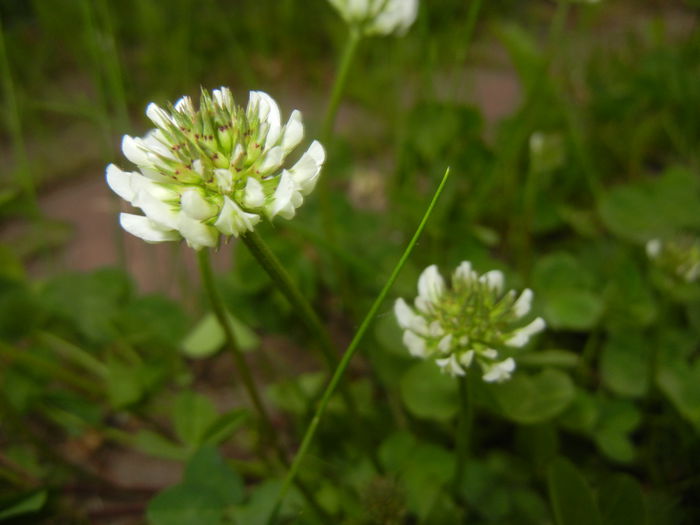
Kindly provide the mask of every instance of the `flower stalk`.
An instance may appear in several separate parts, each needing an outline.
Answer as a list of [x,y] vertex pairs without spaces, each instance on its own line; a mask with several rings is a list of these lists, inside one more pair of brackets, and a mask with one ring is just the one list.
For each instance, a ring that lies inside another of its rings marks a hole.
[[306,430],[301,444],[293,460],[278,496],[277,506],[282,503],[292,483],[298,474],[301,465],[306,455],[330,400],[355,354],[359,348],[359,344],[406,262],[424,229],[431,214],[443,190],[448,179],[450,171],[448,167],[418,227],[405,250],[382,289],[367,313],[349,345],[324,392],[314,415]]

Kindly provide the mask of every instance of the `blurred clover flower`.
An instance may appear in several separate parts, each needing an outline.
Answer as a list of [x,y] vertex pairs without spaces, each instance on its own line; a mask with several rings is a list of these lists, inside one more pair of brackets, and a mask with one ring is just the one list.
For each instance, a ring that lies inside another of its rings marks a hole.
[[394,310],[399,324],[404,331],[403,340],[412,356],[434,359],[443,372],[453,376],[463,376],[474,361],[481,365],[485,382],[500,382],[508,379],[515,368],[515,361],[511,358],[501,359],[499,348],[504,346],[516,348],[526,346],[531,336],[545,329],[545,321],[539,317],[523,326],[522,320],[530,311],[533,294],[531,290],[525,289],[518,298],[513,290],[503,293],[504,278],[502,272],[494,270],[480,276],[472,270],[470,262],[463,261],[452,275],[451,289],[447,287],[436,266],[432,264],[422,272],[418,282],[418,295],[412,308],[401,297],[396,301]]
[[274,100],[264,92],[251,91],[246,109],[235,105],[230,89],[222,87],[211,94],[202,90],[199,108],[195,108],[190,97],[184,97],[167,110],[151,103],[145,112],[156,127],[141,138],[124,135],[122,149],[125,156],[138,167],[139,172],[126,172],[111,164],[107,167],[106,176],[109,187],[121,197],[144,212],[144,216],[126,213],[120,215],[121,226],[130,233],[148,242],[159,242],[183,239],[194,249],[217,246],[220,235],[237,236],[253,229],[263,215],[270,220],[278,215],[290,220],[304,199],[314,188],[325,160],[325,150],[316,140],[293,166],[284,169],[285,159],[301,142],[304,133],[301,112],[293,111],[286,125],[282,125],[279,108]]
[[375,35],[404,34],[416,19],[418,8],[418,0],[329,0],[349,25],[358,28],[364,35]]
[[681,236],[674,239],[663,241],[659,239],[653,239],[647,242],[646,247],[646,251],[649,257],[662,269],[680,278],[689,283],[696,281],[700,275],[700,239],[689,236]]

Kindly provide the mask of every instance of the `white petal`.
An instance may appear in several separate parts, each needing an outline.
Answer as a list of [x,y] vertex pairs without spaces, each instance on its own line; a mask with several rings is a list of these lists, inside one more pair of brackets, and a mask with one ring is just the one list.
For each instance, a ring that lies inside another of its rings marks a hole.
[[142,209],[146,216],[153,221],[157,223],[162,224],[164,228],[171,229],[177,229],[177,211],[174,206],[163,201],[160,190],[155,183],[153,183],[142,177],[142,180],[132,174],[132,183],[135,188],[135,195],[132,201],[133,205]]
[[178,240],[181,238],[178,232],[174,230],[169,230],[163,229],[158,225],[149,220],[147,217],[125,213],[120,213],[120,224],[123,229],[135,236],[140,238],[149,243],[154,243]]
[[441,325],[439,321],[435,320],[436,321],[432,321],[428,327],[428,334],[432,337],[439,337],[443,336],[445,332]]
[[121,147],[124,155],[128,160],[137,165],[141,166],[150,164],[144,148],[141,144],[141,139],[135,138],[128,135],[124,135],[122,141]]
[[215,182],[221,192],[227,193],[233,189],[233,175],[230,170],[226,169],[214,169],[214,176]]
[[314,188],[318,179],[322,167],[325,161],[325,151],[322,145],[318,141],[314,141],[299,160],[289,171],[294,181],[300,192],[304,195],[308,195]]
[[295,148],[301,141],[304,135],[304,129],[302,121],[302,115],[300,111],[294,109],[285,127],[284,128],[281,142],[281,146],[286,155]]
[[473,360],[475,354],[474,350],[469,350],[465,352],[464,352],[459,359],[460,364],[465,368],[469,368]]
[[418,283],[418,292],[420,297],[429,303],[436,303],[440,298],[445,288],[444,281],[438,270],[436,265],[430,265],[420,275]]
[[113,164],[109,164],[106,171],[106,178],[108,186],[119,196],[126,201],[131,202],[135,196],[131,181],[132,173],[123,171]]
[[237,236],[250,230],[260,221],[260,216],[252,213],[248,213],[243,210],[232,200],[225,196],[223,207],[217,220],[214,225],[220,232],[226,235],[230,235]]
[[178,213],[178,230],[189,246],[196,250],[206,247],[213,247],[217,245],[218,237],[218,233],[216,229],[190,217],[184,213]]
[[394,312],[398,322],[399,326],[404,329],[410,329],[413,319],[415,315],[411,309],[404,300],[403,298],[398,298],[394,304]]
[[540,332],[546,328],[546,323],[540,316],[526,326],[516,330],[513,334],[505,343],[507,345],[513,347],[522,347],[527,344],[532,336]]
[[495,359],[499,356],[497,350],[491,348],[487,348],[487,349],[481,351],[480,354],[484,357],[491,359]]
[[515,361],[511,358],[510,358],[498,363],[494,363],[485,367],[485,372],[482,379],[486,382],[502,382],[510,378],[512,373],[515,369]]
[[276,144],[280,137],[281,131],[281,118],[279,108],[277,104],[271,96],[264,92],[260,91],[251,91],[249,100],[248,113],[256,114],[260,120],[261,124],[267,124],[267,134],[265,138],[264,149],[270,149]]
[[215,101],[218,106],[229,111],[233,108],[234,104],[234,100],[230,89],[226,87],[220,87],[222,88],[213,90],[213,96]]
[[497,293],[501,293],[503,289],[504,281],[504,276],[502,272],[498,270],[492,270],[481,276],[480,281],[487,284],[490,289]]
[[265,197],[262,184],[256,178],[249,177],[246,184],[243,204],[249,208],[257,209],[263,206],[265,202]]
[[170,116],[165,110],[161,108],[155,103],[151,103],[147,106],[146,113],[147,117],[158,127],[162,128],[166,128],[173,124]]
[[442,372],[452,376],[464,376],[465,372],[459,364],[454,354],[447,358],[441,359],[436,359],[436,364],[440,367]]
[[183,96],[178,100],[174,106],[175,110],[181,113],[190,114],[190,115],[195,113],[194,107],[192,101],[192,99],[188,96]]
[[662,245],[661,241],[658,239],[653,239],[648,241],[646,245],[646,249],[647,255],[651,258],[656,258],[661,253]]
[[298,191],[289,173],[285,170],[279,180],[279,182],[271,200],[266,206],[267,213],[270,219],[278,215],[288,220],[292,218],[295,214],[295,207],[293,201],[294,194]]
[[447,334],[440,340],[437,346],[438,350],[442,353],[446,353],[450,350],[452,341],[452,334]]
[[425,340],[421,337],[409,330],[406,330],[403,335],[403,341],[412,356],[424,358],[427,355],[426,344]]
[[452,279],[453,284],[461,284],[466,285],[473,281],[476,277],[475,273],[472,269],[471,263],[467,261],[462,261],[456,269],[453,274]]
[[516,318],[521,318],[526,315],[530,312],[533,296],[533,292],[529,289],[525,289],[513,305],[513,311]]
[[204,198],[200,192],[194,189],[184,191],[181,197],[181,207],[183,212],[193,219],[201,221],[211,218],[216,214],[218,210],[217,206],[213,205]]
[[284,159],[284,153],[281,146],[274,146],[263,154],[262,159],[257,168],[258,172],[263,175],[277,170],[281,165]]

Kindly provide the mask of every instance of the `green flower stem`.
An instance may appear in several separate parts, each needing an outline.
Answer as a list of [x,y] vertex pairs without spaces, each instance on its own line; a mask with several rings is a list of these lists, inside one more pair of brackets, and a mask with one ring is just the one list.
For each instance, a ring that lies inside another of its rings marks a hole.
[[[252,254],[265,270],[278,288],[288,300],[301,320],[311,332],[319,343],[330,373],[333,374],[338,364],[336,349],[326,329],[314,310],[288,274],[283,266],[261,237],[254,230],[243,235],[242,239]],[[346,383],[340,383],[341,394],[350,416],[353,421],[360,421],[360,415],[353,397]],[[370,457],[376,469],[381,472],[380,463],[371,444],[367,442],[368,435],[360,430],[359,435],[371,451]]]
[[295,479],[331,398],[342,378],[359,346],[360,342],[402,269],[416,244],[443,190],[449,176],[449,167],[445,173],[416,231],[387,281],[367,313],[349,345],[324,392],[314,415],[306,430],[300,447],[296,454],[279,493],[277,505],[281,504],[291,484]]
[[473,390],[470,385],[471,379],[471,375],[458,378],[460,409],[456,442],[457,454],[457,461],[454,479],[454,485],[455,493],[459,496],[466,467],[472,434],[474,415]]
[[354,27],[350,29],[348,38],[346,42],[332,89],[331,94],[324,118],[321,134],[321,139],[324,143],[328,141],[332,134],[337,113],[347,81],[348,74],[356,53],[361,37],[361,33],[359,29]]
[[[226,309],[215,283],[208,249],[198,250],[198,261],[203,284],[208,296],[217,319],[224,333],[227,344],[248,394],[260,417],[263,427],[263,434],[269,442],[274,450],[280,463],[286,468],[289,464],[285,452],[278,439],[278,435],[276,431],[255,384],[252,374],[238,345],[226,313]],[[296,480],[296,485],[311,507],[326,523],[328,519],[327,514],[314,498],[312,493],[300,480]]]
[[[363,36],[358,27],[351,27],[340,61],[323,121],[320,139],[322,144],[329,148],[338,110],[347,82],[347,78],[359,44]],[[325,239],[332,245],[336,244],[337,235],[330,189],[330,181],[328,176],[321,176],[318,184],[320,203],[320,209]],[[342,295],[348,305],[354,304],[351,300],[351,291],[343,262],[338,256],[332,253],[333,263],[336,278]]]
[[272,281],[283,294],[294,308],[296,313],[318,341],[322,353],[331,371],[337,366],[338,360],[335,347],[322,323],[309,303],[293,281],[283,266],[261,237],[254,231],[250,231],[241,237],[251,253],[268,274]]
[[237,342],[224,305],[223,300],[216,287],[208,249],[202,249],[197,252],[199,267],[204,287],[215,315],[224,333],[228,349],[232,356],[245,388],[264,426],[263,433],[269,437],[271,443],[281,457],[284,457],[284,452],[279,444],[268,412],[261,398],[249,367]]

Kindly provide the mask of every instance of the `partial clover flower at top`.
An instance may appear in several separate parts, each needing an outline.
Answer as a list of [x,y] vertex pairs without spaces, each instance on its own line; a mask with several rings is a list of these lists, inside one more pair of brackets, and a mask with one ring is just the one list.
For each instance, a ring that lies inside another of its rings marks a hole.
[[416,19],[418,8],[418,0],[329,0],[349,25],[358,28],[364,35],[375,35],[404,34]]
[[480,276],[473,270],[470,263],[465,261],[460,264],[452,275],[451,287],[447,287],[436,266],[432,265],[424,270],[418,281],[418,295],[412,308],[400,297],[395,304],[395,314],[399,324],[404,331],[403,340],[412,356],[428,359],[433,359],[443,372],[453,376],[463,376],[475,361],[483,371],[483,380],[487,382],[501,382],[509,379],[515,368],[515,362],[512,357],[503,358],[501,352],[504,347],[518,348],[526,345],[531,337],[545,328],[545,321],[539,317],[526,324],[522,321],[530,311],[533,294],[528,288],[518,296],[514,290],[503,292],[504,279],[503,274],[495,269]]
[[277,216],[290,220],[304,199],[314,188],[325,160],[325,151],[319,142],[314,141],[296,163],[285,169],[285,159],[299,144],[303,137],[302,115],[298,110],[293,111],[286,125],[282,124],[279,108],[271,96],[259,91],[251,91],[246,109],[236,105],[229,88],[221,88],[210,93],[202,91],[198,109],[189,97],[184,97],[167,110],[151,103],[145,112],[156,127],[141,138],[125,135],[121,144],[124,155],[138,167],[138,171],[124,171],[111,163],[106,169],[107,183],[115,193],[142,211],[144,215],[121,213],[120,220],[122,227],[130,233],[148,242],[159,242],[183,239],[194,249],[217,246],[220,236],[238,236],[253,229],[263,215],[270,220]]

